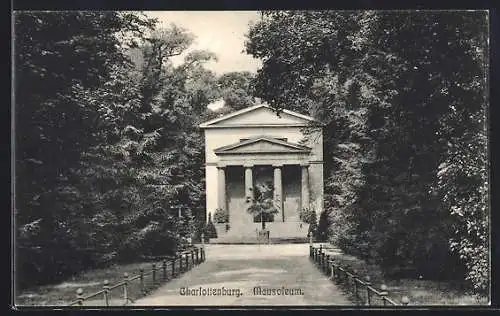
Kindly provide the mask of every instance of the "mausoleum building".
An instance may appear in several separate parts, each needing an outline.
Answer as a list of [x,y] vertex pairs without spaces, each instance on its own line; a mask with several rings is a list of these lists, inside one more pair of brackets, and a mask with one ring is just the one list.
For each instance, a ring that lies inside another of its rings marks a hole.
[[209,212],[213,216],[218,208],[226,210],[229,216],[228,225],[216,224],[219,239],[241,236],[254,236],[256,231],[261,225],[259,218],[255,218],[247,212],[247,203],[253,196],[254,185],[261,180],[272,184],[274,197],[279,211],[266,225],[271,230],[271,237],[293,238],[298,237],[306,237],[308,225],[299,220],[299,211],[304,208],[309,208],[315,211],[318,216],[323,209],[323,138],[321,125],[311,117],[287,110],[283,110],[278,114],[266,104],[260,104],[231,113],[209,121],[200,125],[205,135],[206,204],[207,218]]

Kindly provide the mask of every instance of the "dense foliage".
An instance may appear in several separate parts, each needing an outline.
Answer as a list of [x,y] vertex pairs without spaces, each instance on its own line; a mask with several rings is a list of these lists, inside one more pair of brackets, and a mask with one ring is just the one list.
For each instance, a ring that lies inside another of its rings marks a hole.
[[413,276],[462,278],[464,272],[479,293],[487,293],[489,267],[488,256],[487,160],[485,119],[487,102],[487,20],[485,12],[422,12],[275,11],[263,13],[263,19],[251,28],[246,46],[249,53],[263,60],[263,66],[256,78],[256,94],[278,109],[287,108],[315,116],[324,122],[324,156],[326,173],[325,204],[330,224],[330,239],[344,250],[382,264],[388,272],[400,269],[413,269]]
[[[150,21],[132,14],[82,12],[67,14],[53,14],[34,12],[20,12],[15,14],[15,51],[16,179],[15,219],[17,228],[17,265],[20,269],[17,274],[20,285],[48,281],[106,261],[112,256],[116,238],[113,233],[113,228],[119,229],[116,217],[123,214],[114,214],[109,218],[108,207],[119,193],[111,189],[117,186],[110,181],[123,181],[119,178],[110,179],[110,174],[123,172],[124,164],[118,160],[107,168],[105,159],[100,160],[98,165],[93,164],[92,159],[101,152],[110,152],[108,145],[117,141],[122,123],[117,115],[117,108],[130,109],[134,107],[134,89],[128,85],[123,73],[130,67],[121,51],[125,43],[119,40],[119,34],[140,38],[143,31],[151,25]],[[100,178],[100,186],[85,180]],[[118,205],[117,210],[126,211],[126,205]],[[124,87],[127,93],[121,94]]]
[[[248,88],[248,74],[233,73],[229,77],[216,74],[204,68],[204,63],[216,58],[211,52],[189,50],[194,37],[185,30],[174,25],[162,29],[156,28],[156,22],[139,13],[129,12],[89,12],[18,12],[14,15],[15,41],[15,159],[16,275],[19,289],[27,286],[60,280],[83,270],[120,261],[134,261],[146,257],[171,254],[179,248],[184,237],[198,237],[205,228],[205,215],[203,138],[197,127],[200,122],[213,114],[206,108],[209,103],[226,96],[240,106],[246,105],[247,96],[240,90]],[[183,54],[181,64],[173,64],[172,57]]]

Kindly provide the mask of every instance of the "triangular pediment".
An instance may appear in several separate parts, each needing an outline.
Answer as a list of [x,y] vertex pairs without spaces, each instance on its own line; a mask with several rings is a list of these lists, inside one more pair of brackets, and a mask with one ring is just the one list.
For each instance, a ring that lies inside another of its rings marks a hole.
[[254,153],[310,153],[311,148],[301,145],[293,143],[288,142],[281,139],[274,138],[263,136],[243,140],[237,143],[221,147],[214,150],[215,154],[231,154]]
[[265,104],[262,104],[236,111],[223,116],[204,123],[199,126],[202,128],[206,128],[252,126],[289,126],[293,125],[306,126],[312,122],[316,122],[316,120],[309,116],[304,115],[292,111],[286,110],[281,111],[279,115],[271,108]]

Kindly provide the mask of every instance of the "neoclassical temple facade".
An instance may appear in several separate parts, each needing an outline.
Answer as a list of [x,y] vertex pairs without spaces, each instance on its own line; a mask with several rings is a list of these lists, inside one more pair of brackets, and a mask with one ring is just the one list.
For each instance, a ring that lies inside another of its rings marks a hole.
[[312,117],[285,110],[278,115],[265,103],[231,113],[204,123],[200,125],[205,135],[206,179],[206,212],[213,215],[217,208],[227,210],[229,215],[229,230],[218,229],[218,235],[237,235],[252,234],[260,225],[260,220],[247,212],[247,202],[252,199],[255,183],[266,182],[272,184],[273,192],[279,213],[275,215],[267,225],[275,236],[280,234],[290,236],[307,234],[307,225],[300,222],[299,213],[302,208],[312,208],[319,214],[323,208],[323,143],[321,127],[310,127],[315,121]]

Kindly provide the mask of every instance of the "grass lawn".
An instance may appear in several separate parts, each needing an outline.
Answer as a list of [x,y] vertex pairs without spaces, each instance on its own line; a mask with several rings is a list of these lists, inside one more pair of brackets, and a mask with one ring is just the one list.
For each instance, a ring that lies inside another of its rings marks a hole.
[[[139,298],[149,293],[164,283],[163,276],[162,261],[154,262],[156,265],[156,283],[152,279],[152,274],[146,275],[152,268],[153,262],[145,262],[126,264],[116,264],[106,268],[88,270],[61,283],[34,287],[22,291],[16,298],[15,304],[21,306],[64,306],[76,300],[77,297],[76,292],[78,288],[82,288],[84,297],[97,292],[103,289],[104,280],[108,280],[110,287],[123,281],[124,279],[124,273],[128,273],[130,278],[140,274],[141,267],[144,272],[144,292],[139,279],[128,282],[127,291],[127,296],[134,301]],[[108,293],[109,306],[117,306],[124,305],[124,287],[120,286]],[[104,306],[104,295],[101,294],[84,302],[83,306]],[[172,274],[171,263],[167,260],[167,280],[171,280]],[[177,274],[179,267],[179,263],[177,259],[175,269]],[[182,264],[185,265],[184,259]]]
[[[368,264],[364,261],[353,256],[337,253],[333,253],[329,256],[343,267],[349,267],[355,271],[358,276],[370,276],[372,286],[378,290],[383,283],[387,286],[387,290],[391,299],[400,304],[402,296],[407,296],[410,301],[409,305],[489,305],[489,299],[485,297],[479,298],[473,295],[464,282],[455,282],[437,281],[421,279],[398,279],[384,276],[380,268],[376,265],[372,264]],[[350,298],[354,300],[354,294]]]

